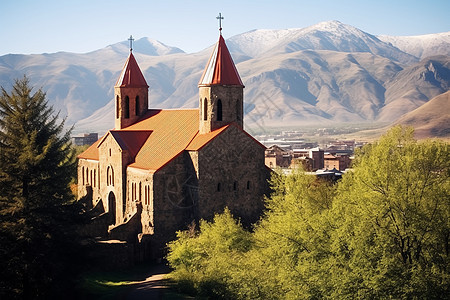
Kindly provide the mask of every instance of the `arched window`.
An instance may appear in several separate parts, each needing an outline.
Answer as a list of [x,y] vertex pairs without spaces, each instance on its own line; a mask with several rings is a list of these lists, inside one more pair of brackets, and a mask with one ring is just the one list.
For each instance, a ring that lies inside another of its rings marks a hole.
[[247,189],[250,189],[250,181],[247,181]]
[[217,104],[217,121],[222,121],[222,103],[221,99],[218,99]]
[[93,187],[97,186],[96,185],[96,171],[94,168],[93,173]]
[[207,120],[207,116],[208,104],[207,98],[205,98],[203,102],[203,120],[205,121]]
[[236,180],[233,184],[233,190],[237,191],[235,190],[237,190],[237,185],[238,185]]
[[82,185],[85,185],[85,172],[84,174],[85,170],[84,172],[84,167],[82,167]]
[[142,188],[142,184],[140,181],[139,185],[138,196],[138,201],[141,202],[141,198]]
[[90,169],[86,168],[86,185],[89,185],[89,170]]
[[129,98],[127,95],[125,98],[124,116],[124,118],[127,118],[128,120],[129,116]]
[[217,186],[217,191],[220,192],[221,190],[221,183],[219,182]]
[[135,101],[135,115],[138,116],[139,116],[140,112],[140,107],[139,109],[140,105],[139,96],[136,96]]
[[116,118],[119,118],[119,112],[120,114],[119,105],[119,97],[117,94],[116,99]]
[[114,186],[114,175],[113,168],[110,166],[108,166],[107,171],[107,183],[108,187],[109,185]]

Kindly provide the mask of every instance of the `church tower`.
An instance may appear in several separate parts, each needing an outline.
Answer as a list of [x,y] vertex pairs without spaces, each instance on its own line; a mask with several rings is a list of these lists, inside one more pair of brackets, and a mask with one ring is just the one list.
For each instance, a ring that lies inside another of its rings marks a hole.
[[125,128],[135,123],[148,109],[148,86],[142,73],[136,61],[132,52],[131,41],[134,40],[130,36],[130,54],[124,66],[121,74],[114,88],[115,94],[115,129],[117,130]]
[[[198,85],[199,89],[199,119],[199,130],[200,134],[207,133],[233,122],[242,128],[243,126],[243,90],[244,86],[242,82],[228,49],[222,36],[220,27],[220,35],[217,43],[205,69]],[[219,14],[218,18],[222,18]]]

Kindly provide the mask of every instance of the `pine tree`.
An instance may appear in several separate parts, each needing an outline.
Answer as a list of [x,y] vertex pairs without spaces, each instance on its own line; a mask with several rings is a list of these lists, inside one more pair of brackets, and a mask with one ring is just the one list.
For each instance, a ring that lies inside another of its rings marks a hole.
[[0,98],[0,250],[2,273],[0,283],[0,298],[47,298],[64,285],[54,283],[59,280],[62,272],[70,263],[66,254],[71,248],[67,242],[73,229],[69,223],[72,218],[73,208],[69,204],[73,199],[69,185],[76,169],[74,154],[70,142],[70,130],[65,131],[64,124],[48,103],[45,93],[40,89],[33,93],[28,77],[16,80],[10,94],[2,86]]

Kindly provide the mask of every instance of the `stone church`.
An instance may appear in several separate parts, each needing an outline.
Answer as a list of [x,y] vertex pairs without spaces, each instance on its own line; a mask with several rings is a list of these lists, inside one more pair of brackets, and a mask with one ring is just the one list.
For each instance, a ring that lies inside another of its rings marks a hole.
[[199,91],[199,109],[159,109],[149,108],[148,85],[132,53],[132,49],[114,88],[115,96],[115,128],[109,131],[79,156],[78,171],[78,194],[88,206],[92,221],[87,230],[91,236],[97,237],[99,241],[127,243],[140,249],[137,255],[141,257],[156,257],[162,255],[166,242],[174,238],[177,230],[186,229],[188,225],[201,219],[211,220],[214,214],[222,212],[226,206],[244,225],[257,221],[263,209],[263,197],[268,191],[268,180],[270,173],[264,162],[265,147],[243,129],[243,84],[221,33],[219,39],[207,64],[198,85]]

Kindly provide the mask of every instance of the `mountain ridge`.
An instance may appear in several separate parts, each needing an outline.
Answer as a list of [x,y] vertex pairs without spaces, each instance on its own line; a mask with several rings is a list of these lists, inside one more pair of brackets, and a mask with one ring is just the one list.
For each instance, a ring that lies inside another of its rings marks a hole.
[[[430,51],[435,55],[444,54],[435,61],[415,57],[411,49],[402,50],[392,43],[353,27],[337,21],[321,22],[310,27],[279,30],[254,30],[231,37],[226,41],[245,86],[245,123],[249,126],[266,126],[299,125],[311,123],[329,124],[344,122],[364,122],[391,121],[427,102],[450,87],[449,60],[445,47],[432,47]],[[68,115],[68,124],[76,123],[75,132],[109,129],[113,127],[113,116],[110,123],[106,118],[113,115],[113,88],[129,52],[128,42],[123,41],[88,53],[79,54],[66,52],[26,55],[11,54],[0,56],[0,85],[8,89],[14,79],[27,74],[35,87],[44,87],[50,101],[62,115]],[[157,108],[192,108],[198,105],[198,82],[211,52],[211,47],[195,53],[186,53],[181,49],[147,38],[141,38],[134,42],[133,52],[150,87],[149,92],[150,106]],[[438,45],[450,44],[445,37]],[[448,36],[444,34],[435,34],[436,38]]]

